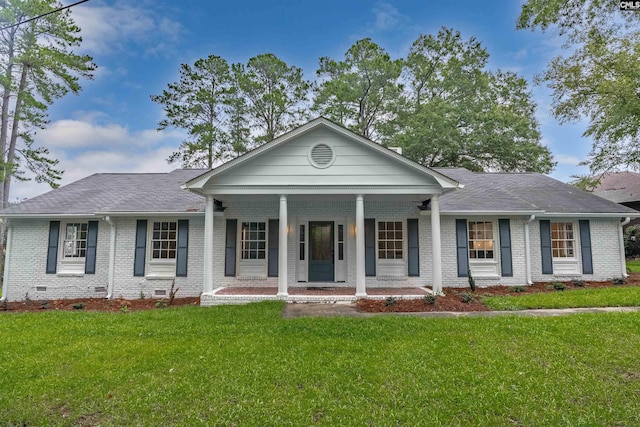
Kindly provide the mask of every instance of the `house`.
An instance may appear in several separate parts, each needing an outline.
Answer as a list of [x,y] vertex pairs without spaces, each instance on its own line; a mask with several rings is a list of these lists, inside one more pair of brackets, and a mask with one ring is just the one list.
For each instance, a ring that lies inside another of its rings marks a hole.
[[593,190],[593,194],[597,195],[613,202],[618,203],[636,210],[640,210],[640,173],[629,171],[624,171],[620,172],[608,172],[603,174],[600,179],[597,186]]
[[277,287],[277,297],[286,299],[292,288],[304,286],[355,288],[355,296],[364,296],[373,288],[430,286],[439,293],[443,286],[467,286],[470,271],[478,285],[523,285],[530,282],[574,279],[603,280],[626,275],[621,226],[638,212],[536,173],[475,173],[461,168],[429,169],[321,117],[212,170],[177,170],[164,174],[96,174],[11,207],[0,212],[8,226],[3,298],[10,300],[84,297],[165,297],[174,281],[182,296],[202,294],[202,305],[212,304],[218,287]]

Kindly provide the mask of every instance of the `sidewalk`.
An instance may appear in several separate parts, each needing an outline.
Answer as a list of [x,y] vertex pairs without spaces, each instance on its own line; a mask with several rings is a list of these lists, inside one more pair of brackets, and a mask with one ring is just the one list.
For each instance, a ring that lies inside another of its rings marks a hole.
[[282,313],[283,318],[316,317],[359,317],[363,318],[381,316],[407,316],[429,318],[486,317],[491,317],[509,315],[536,317],[542,317],[559,316],[583,313],[623,313],[640,311],[640,307],[608,307],[586,308],[552,309],[544,309],[509,311],[460,312],[408,312],[386,313],[372,313],[358,312],[354,304],[334,303],[323,303],[319,304],[311,303],[287,303]]

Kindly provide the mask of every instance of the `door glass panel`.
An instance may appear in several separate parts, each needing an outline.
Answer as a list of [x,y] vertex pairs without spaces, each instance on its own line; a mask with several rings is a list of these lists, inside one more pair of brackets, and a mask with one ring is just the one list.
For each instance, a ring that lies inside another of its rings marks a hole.
[[326,224],[318,225],[320,224],[312,226],[311,230],[313,237],[311,240],[311,259],[315,261],[332,261],[332,240],[331,236],[332,228],[331,224]]

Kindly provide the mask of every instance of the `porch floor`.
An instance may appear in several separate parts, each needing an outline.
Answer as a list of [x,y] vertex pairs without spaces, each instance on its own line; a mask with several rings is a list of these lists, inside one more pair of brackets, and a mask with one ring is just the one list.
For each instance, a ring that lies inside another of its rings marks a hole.
[[[352,303],[361,297],[355,297],[356,289],[351,287],[333,287],[293,286],[288,288],[288,296],[277,296],[277,287],[220,287],[210,293],[206,293],[201,296],[201,305],[205,306],[229,304],[242,304],[251,302],[271,300],[283,300],[289,302],[304,303],[308,302],[317,303]],[[430,289],[423,287],[407,287],[403,288],[367,288],[367,299],[384,299],[388,297],[393,297],[399,299],[419,299],[432,293]]]

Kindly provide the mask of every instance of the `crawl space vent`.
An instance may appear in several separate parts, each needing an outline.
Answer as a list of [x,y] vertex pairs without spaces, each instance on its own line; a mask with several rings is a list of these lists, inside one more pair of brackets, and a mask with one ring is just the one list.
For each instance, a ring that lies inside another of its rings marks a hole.
[[310,156],[311,163],[315,166],[319,168],[325,168],[331,165],[334,159],[334,153],[331,147],[325,144],[317,144],[311,149]]

